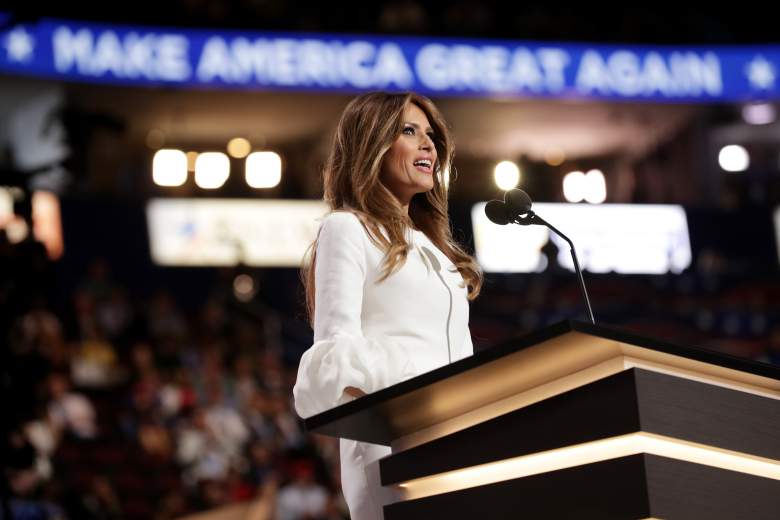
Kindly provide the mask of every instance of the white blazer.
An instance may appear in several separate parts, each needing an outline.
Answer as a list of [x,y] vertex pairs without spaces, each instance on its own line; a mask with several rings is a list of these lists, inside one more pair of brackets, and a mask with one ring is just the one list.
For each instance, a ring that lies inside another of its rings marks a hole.
[[[368,394],[473,354],[472,342],[468,326],[469,314],[466,284],[450,259],[434,245],[422,231],[407,228],[407,242],[411,245],[406,261],[400,269],[380,283],[375,282],[380,276],[384,253],[372,242],[357,217],[348,211],[333,211],[324,218],[320,227],[315,268],[315,294],[314,343],[302,356],[293,390],[296,412],[305,418],[354,399],[343,391],[348,386],[359,388]],[[341,439],[340,448],[342,487],[353,520],[382,519],[381,506],[401,498],[380,487],[376,460],[390,453],[389,447]]]

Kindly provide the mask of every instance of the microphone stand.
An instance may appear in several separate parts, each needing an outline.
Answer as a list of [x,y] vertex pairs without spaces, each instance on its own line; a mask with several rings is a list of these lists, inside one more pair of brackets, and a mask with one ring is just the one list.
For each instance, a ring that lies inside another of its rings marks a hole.
[[586,306],[590,322],[595,325],[595,320],[589,300],[581,270],[579,265],[574,246],[570,239],[552,225],[529,209],[525,215],[518,218],[512,222],[522,225],[527,225],[536,224],[543,225],[547,227],[568,243],[575,270],[577,274],[581,290]]

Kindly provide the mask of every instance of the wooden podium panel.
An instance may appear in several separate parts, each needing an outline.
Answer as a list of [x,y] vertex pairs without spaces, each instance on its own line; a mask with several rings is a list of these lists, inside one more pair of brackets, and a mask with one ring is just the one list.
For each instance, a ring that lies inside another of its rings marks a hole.
[[630,369],[451,434],[388,456],[379,462],[383,485],[395,484],[431,475],[619,436],[641,432],[772,460],[780,460],[780,401],[716,386],[640,369]]
[[384,520],[429,520],[435,518],[445,518],[449,520],[498,519],[525,519],[630,520],[650,518],[696,520],[777,520],[780,509],[780,481],[646,454],[645,453],[492,484],[384,506]]

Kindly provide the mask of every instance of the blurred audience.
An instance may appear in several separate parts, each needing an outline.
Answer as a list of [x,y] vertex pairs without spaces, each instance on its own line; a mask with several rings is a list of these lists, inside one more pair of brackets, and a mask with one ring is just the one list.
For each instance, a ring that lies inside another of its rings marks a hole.
[[[109,264],[98,258],[85,269],[84,277],[69,302],[57,302],[31,272],[46,273],[52,268],[38,261],[26,277],[4,282],[0,304],[7,308],[3,370],[13,402],[8,412],[9,428],[3,444],[6,486],[12,498],[2,513],[17,518],[107,519],[120,518],[166,519],[246,501],[260,517],[287,519],[337,519],[349,517],[340,489],[338,439],[305,433],[290,401],[297,359],[305,345],[288,344],[271,334],[280,329],[280,318],[268,307],[250,319],[218,289],[195,312],[185,312],[172,294],[162,289],[151,295],[135,294],[113,279]],[[780,282],[747,273],[734,274],[726,258],[704,255],[695,270],[672,276],[638,277],[611,275],[587,276],[594,309],[601,322],[617,324],[635,332],[772,363],[780,363]],[[472,305],[470,326],[476,349],[582,313],[579,289],[568,272],[529,276],[489,275],[482,297]],[[23,251],[2,247],[3,263],[23,262],[23,254],[35,254],[36,248],[27,246]],[[291,318],[286,321],[302,329],[294,337],[310,338],[311,331],[302,321]]]

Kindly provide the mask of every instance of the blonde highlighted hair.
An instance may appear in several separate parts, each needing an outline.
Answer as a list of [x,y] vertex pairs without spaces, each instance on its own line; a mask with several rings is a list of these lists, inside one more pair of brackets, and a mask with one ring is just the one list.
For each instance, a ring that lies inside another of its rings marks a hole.
[[[385,254],[380,282],[399,269],[406,260],[408,248],[404,231],[407,226],[413,226],[422,231],[450,259],[461,274],[468,288],[468,300],[476,299],[481,289],[484,276],[479,265],[452,237],[448,209],[448,194],[444,179],[450,169],[454,152],[453,141],[445,121],[433,102],[426,97],[411,92],[403,93],[373,92],[355,97],[346,107],[338,123],[323,173],[324,199],[332,211],[350,211],[358,217],[370,238]],[[433,131],[433,141],[438,156],[434,168],[434,188],[428,191],[414,195],[409,203],[408,215],[394,194],[379,180],[384,157],[402,131],[404,110],[409,103],[413,103],[425,113]],[[300,274],[305,293],[308,321],[313,327],[315,300],[315,276],[317,238],[307,250]]]

